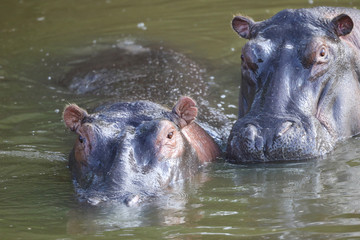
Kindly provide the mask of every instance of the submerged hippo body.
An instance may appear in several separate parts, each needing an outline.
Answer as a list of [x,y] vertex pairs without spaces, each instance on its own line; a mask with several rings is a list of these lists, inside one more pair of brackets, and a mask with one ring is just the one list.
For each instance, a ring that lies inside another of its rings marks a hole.
[[232,20],[232,28],[243,38],[249,39],[242,49],[242,79],[239,102],[239,118],[232,128],[228,142],[227,156],[231,162],[259,162],[301,160],[319,157],[333,150],[337,142],[358,134],[360,130],[360,88],[359,84],[360,64],[359,50],[360,46],[360,11],[354,9],[321,7],[309,9],[284,10],[267,20],[260,22],[255,22],[247,17],[237,16]]
[[169,187],[178,182],[194,175],[205,162],[213,161],[220,154],[220,150],[213,140],[194,120],[197,115],[197,108],[194,101],[187,97],[181,97],[172,111],[150,101],[123,102],[106,105],[98,108],[90,115],[83,109],[73,104],[67,106],[64,111],[63,116],[66,126],[77,134],[78,138],[70,155],[69,165],[71,170],[77,192],[81,199],[94,203],[104,200],[119,200],[131,204],[152,196],[158,195],[165,187]]
[[66,86],[72,91],[78,94],[87,94],[104,96],[108,97],[112,96],[127,101],[135,101],[141,99],[149,100],[157,103],[169,105],[177,101],[179,96],[191,96],[196,102],[200,104],[198,97],[208,92],[209,85],[205,79],[205,69],[188,57],[171,49],[160,46],[152,45],[142,45],[131,42],[119,43],[116,47],[99,51],[91,56],[80,59],[76,59],[73,63],[69,65],[70,69],[65,75],[61,83]]
[[[225,149],[226,141],[231,128],[230,123],[223,112],[217,108],[211,107],[210,97],[214,89],[211,89],[209,78],[204,67],[185,55],[175,51],[173,49],[153,44],[140,44],[129,41],[124,41],[109,49],[99,50],[90,56],[85,56],[74,58],[68,66],[69,69],[62,78],[61,84],[67,88],[72,92],[79,95],[100,96],[100,99],[97,99],[96,104],[117,100],[126,101],[130,101],[147,100],[168,106],[177,101],[179,96],[189,96],[197,102],[199,106],[199,114],[198,119],[210,134]],[[204,96],[208,96],[207,100]]]

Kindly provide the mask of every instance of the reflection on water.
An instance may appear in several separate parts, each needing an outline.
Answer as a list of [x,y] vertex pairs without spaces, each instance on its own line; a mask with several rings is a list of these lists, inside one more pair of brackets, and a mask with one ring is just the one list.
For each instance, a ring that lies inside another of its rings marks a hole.
[[67,226],[67,232],[73,234],[86,233],[90,233],[94,234],[98,232],[121,229],[135,228],[139,227],[158,226],[169,226],[183,224],[193,221],[201,217],[197,210],[200,204],[188,205],[188,201],[191,196],[196,195],[199,189],[208,180],[207,173],[201,173],[185,185],[181,184],[174,186],[164,194],[145,203],[135,206],[128,207],[118,202],[107,202],[96,206],[84,205],[79,205],[77,209],[72,209],[68,214],[69,220]]
[[174,188],[161,197],[143,205],[129,208],[115,203],[94,207],[80,204],[75,199],[67,163],[67,157],[74,140],[72,135],[66,131],[61,120],[61,112],[66,103],[75,102],[88,107],[96,106],[104,98],[99,96],[75,95],[57,82],[68,70],[69,61],[80,56],[88,56],[104,48],[109,49],[125,40],[156,43],[165,46],[189,57],[206,68],[207,78],[215,84],[206,97],[213,106],[225,112],[231,121],[235,120],[239,80],[240,47],[246,41],[238,39],[229,26],[232,14],[240,12],[260,20],[267,18],[284,8],[294,8],[321,5],[360,7],[358,1],[315,0],[311,1],[296,0],[284,1],[194,1],[153,1],[150,6],[146,1],[119,1],[113,0],[95,1],[19,1],[5,0],[0,3],[0,191],[0,225],[1,239],[97,239],[101,238],[146,239],[225,239],[327,239],[360,237],[360,178],[359,139],[354,139],[338,147],[336,151],[323,159],[314,161],[285,164],[247,165],[234,166],[222,162],[208,165],[198,177],[186,183],[183,189]]

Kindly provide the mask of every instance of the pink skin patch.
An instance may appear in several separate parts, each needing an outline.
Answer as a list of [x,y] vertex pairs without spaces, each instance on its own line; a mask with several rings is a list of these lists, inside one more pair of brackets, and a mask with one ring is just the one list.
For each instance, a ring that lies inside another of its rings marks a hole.
[[201,163],[210,162],[216,159],[216,157],[220,156],[220,150],[218,146],[210,136],[198,125],[194,121],[197,116],[198,110],[195,101],[188,97],[184,96],[179,99],[179,101],[174,107],[172,111],[174,113],[179,117],[179,123],[181,131],[186,138],[190,144],[195,150]]
[[171,159],[178,158],[182,156],[184,152],[184,144],[183,139],[180,132],[175,126],[173,123],[167,120],[164,120],[160,122],[159,130],[157,136],[155,140],[155,148],[156,154],[160,160],[163,159]]
[[214,161],[216,158],[220,156],[220,150],[218,146],[215,142],[212,137],[211,137],[197,124],[193,122],[187,126],[182,129],[182,132],[190,144],[195,150],[201,163],[210,162]]
[[96,143],[93,130],[91,126],[89,124],[85,124],[80,127],[76,133],[79,135],[75,143],[74,149],[75,153],[75,158],[78,163],[85,164],[86,166],[87,161],[92,149],[96,147]]
[[199,161],[202,163],[214,161],[220,154],[220,150],[218,146],[210,136],[197,124],[193,122],[181,129],[181,133],[175,126],[173,122],[166,120],[162,120],[160,124],[158,133],[154,143],[155,147],[156,154],[159,160],[164,159],[172,159],[181,157],[184,153],[184,144],[183,135],[194,149],[197,154]]

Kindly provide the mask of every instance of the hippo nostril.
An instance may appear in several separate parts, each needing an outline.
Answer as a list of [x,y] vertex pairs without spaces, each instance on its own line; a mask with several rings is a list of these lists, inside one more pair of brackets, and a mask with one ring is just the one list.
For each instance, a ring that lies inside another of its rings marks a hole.
[[245,128],[243,129],[242,136],[245,141],[248,148],[253,150],[254,151],[262,151],[264,147],[264,140],[262,136],[259,134],[261,134],[259,130],[255,125],[251,124],[246,124]]
[[139,203],[140,201],[140,196],[138,195],[130,195],[132,196],[128,196],[124,201],[124,202],[128,207],[132,207]]
[[287,121],[283,123],[278,129],[278,131],[277,136],[281,137],[282,136],[289,130],[293,127],[294,123],[290,121]]
[[258,135],[258,131],[256,127],[255,126],[251,124],[247,124],[243,131],[243,137],[253,142],[254,142],[257,135]]

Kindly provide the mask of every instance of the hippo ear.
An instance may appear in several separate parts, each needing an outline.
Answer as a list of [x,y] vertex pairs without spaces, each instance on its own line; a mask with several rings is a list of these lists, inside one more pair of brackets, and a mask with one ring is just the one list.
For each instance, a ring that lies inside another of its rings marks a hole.
[[65,107],[63,114],[63,119],[65,123],[66,126],[72,131],[76,131],[81,124],[81,122],[88,114],[85,110],[79,107],[75,104],[70,104]]
[[354,25],[352,20],[349,16],[345,14],[341,14],[333,19],[332,22],[331,22],[334,28],[335,32],[337,36],[344,36],[348,34],[352,31]]
[[180,121],[179,126],[180,124],[180,128],[182,128],[188,125],[192,122],[194,121],[197,116],[198,109],[197,109],[195,101],[189,97],[188,97],[182,96],[184,97],[181,97],[173,108],[172,111],[174,113],[179,117]]
[[239,36],[243,38],[250,39],[251,37],[250,30],[254,22],[252,19],[242,16],[235,16],[232,21],[232,28],[237,32]]

